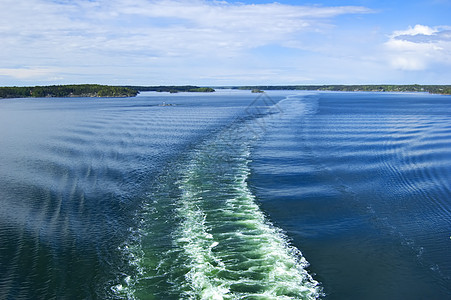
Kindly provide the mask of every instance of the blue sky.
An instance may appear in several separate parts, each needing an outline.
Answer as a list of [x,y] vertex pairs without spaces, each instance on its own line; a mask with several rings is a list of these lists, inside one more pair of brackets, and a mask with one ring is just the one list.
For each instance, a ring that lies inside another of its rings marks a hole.
[[368,0],[281,1],[136,0],[1,0],[0,5],[0,86],[93,83],[120,85],[181,85],[185,84],[206,85],[366,84],[451,84],[451,0],[404,1]]

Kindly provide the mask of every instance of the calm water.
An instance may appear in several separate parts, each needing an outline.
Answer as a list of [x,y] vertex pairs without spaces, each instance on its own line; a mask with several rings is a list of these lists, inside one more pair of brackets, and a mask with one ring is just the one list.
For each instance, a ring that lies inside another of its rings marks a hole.
[[213,94],[171,94],[144,93],[137,98],[117,99],[12,99],[0,101],[0,299],[316,299],[445,299],[451,296],[451,97],[422,94],[272,92],[258,96],[247,91],[220,91]]

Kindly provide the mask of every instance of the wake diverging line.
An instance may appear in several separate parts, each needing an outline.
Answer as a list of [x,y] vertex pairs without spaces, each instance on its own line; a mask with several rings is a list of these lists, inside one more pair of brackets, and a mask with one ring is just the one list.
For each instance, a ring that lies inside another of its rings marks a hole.
[[124,246],[124,253],[131,258],[130,264],[135,271],[124,275],[122,283],[113,287],[114,293],[122,298],[134,299],[318,299],[322,294],[321,287],[306,270],[308,263],[299,250],[291,246],[285,234],[271,223],[262,212],[248,186],[250,156],[252,147],[256,141],[264,135],[266,126],[274,121],[273,117],[279,113],[270,106],[263,110],[258,109],[257,115],[238,119],[229,126],[214,134],[181,159],[175,166],[168,168],[162,176],[156,180],[157,185],[144,201],[143,211],[137,215],[142,221],[133,241]]
[[[194,152],[188,166],[182,173],[182,178],[178,183],[181,194],[176,211],[180,219],[180,225],[174,233],[174,245],[183,250],[187,270],[182,294],[191,299],[316,299],[322,294],[318,283],[306,271],[308,263],[299,250],[289,244],[288,240],[281,230],[271,224],[260,209],[246,182],[251,171],[248,166],[252,141],[259,137],[255,130],[248,130],[249,125],[244,122],[228,128],[219,135],[205,143]],[[226,136],[235,136],[235,141],[231,143]],[[245,122],[256,122],[256,118]],[[269,118],[268,115],[259,118]]]
[[[175,245],[183,249],[186,256],[186,266],[189,271],[185,275],[184,295],[191,299],[309,299],[319,298],[320,291],[318,284],[305,269],[308,265],[300,251],[288,244],[286,236],[269,222],[259,208],[247,185],[248,170],[248,152],[239,157],[233,158],[235,164],[231,163],[230,157],[226,159],[222,156],[212,160],[198,153],[180,183],[182,194],[177,211],[182,219],[180,226],[174,235]],[[216,165],[225,163],[230,166],[230,170],[218,176]]]

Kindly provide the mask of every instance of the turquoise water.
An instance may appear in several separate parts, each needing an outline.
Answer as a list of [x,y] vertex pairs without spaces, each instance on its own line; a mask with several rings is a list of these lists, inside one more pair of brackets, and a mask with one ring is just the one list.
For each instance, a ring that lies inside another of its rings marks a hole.
[[450,296],[451,264],[448,253],[451,247],[450,181],[451,173],[451,114],[450,97],[424,94],[338,93],[315,93],[280,91],[256,95],[249,92],[224,90],[211,94],[173,94],[145,93],[136,98],[113,99],[13,99],[0,101],[0,268],[0,298],[11,299],[307,299],[443,299]]

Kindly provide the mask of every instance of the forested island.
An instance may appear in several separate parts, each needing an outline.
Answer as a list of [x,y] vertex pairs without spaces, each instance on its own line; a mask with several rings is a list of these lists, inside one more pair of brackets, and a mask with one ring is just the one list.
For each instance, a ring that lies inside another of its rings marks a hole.
[[373,92],[426,92],[434,94],[444,94],[451,95],[451,85],[419,85],[415,84],[413,85],[300,85],[278,86],[243,86],[229,87],[227,88],[246,90],[297,90],[320,91],[352,91],[358,92],[362,91]]
[[176,93],[181,92],[214,92],[215,90],[209,87],[187,86],[114,86],[91,84],[82,84],[80,85],[59,85],[45,86],[23,87],[0,87],[0,98],[17,98],[40,97],[133,97],[143,91],[150,91]]
[[0,87],[0,98],[16,98],[39,97],[133,97],[137,95],[139,91],[131,88],[119,86],[111,86],[92,84],[83,84],[81,85],[63,85],[45,86],[23,87]]
[[188,85],[186,86],[125,86],[139,91],[141,92],[144,91],[167,92],[171,93],[186,92],[215,92],[215,89],[214,89],[210,87],[201,87]]

